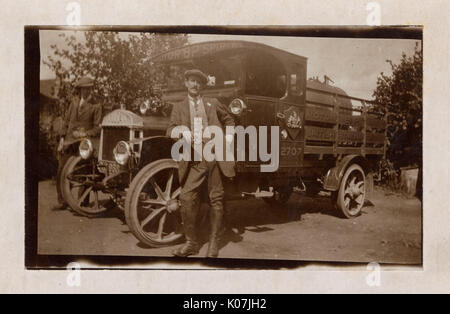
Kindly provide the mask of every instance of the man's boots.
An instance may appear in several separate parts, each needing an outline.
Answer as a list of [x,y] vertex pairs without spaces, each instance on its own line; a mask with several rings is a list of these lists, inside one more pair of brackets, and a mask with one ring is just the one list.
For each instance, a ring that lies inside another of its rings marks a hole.
[[212,258],[216,258],[218,256],[219,248],[219,236],[221,232],[222,223],[223,215],[223,207],[222,203],[217,203],[212,206],[210,213],[210,219],[211,229],[208,248],[207,252],[206,257]]
[[196,214],[197,212],[193,206],[197,206],[191,200],[190,204],[182,205],[180,209],[180,214],[181,212],[183,222],[186,241],[186,243],[173,251],[173,255],[181,257],[185,257],[198,254],[199,250],[199,246],[197,241],[196,228]]
[[237,227],[231,223],[231,216],[227,202],[223,202],[223,208],[224,212],[223,215],[222,226],[220,234],[220,237],[222,241],[226,241],[237,242],[242,241],[243,237],[239,234],[244,233],[240,231],[238,227]]

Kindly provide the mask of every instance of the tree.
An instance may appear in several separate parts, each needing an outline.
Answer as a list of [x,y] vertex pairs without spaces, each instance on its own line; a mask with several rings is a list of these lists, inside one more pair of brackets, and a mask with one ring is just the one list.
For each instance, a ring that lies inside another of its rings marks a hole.
[[[57,78],[61,83],[58,95],[63,111],[67,109],[74,91],[72,86],[81,76],[88,75],[95,77],[94,96],[106,106],[111,108],[123,106],[128,109],[137,98],[149,98],[154,96],[153,87],[157,79],[153,72],[149,59],[153,56],[173,48],[185,45],[188,40],[187,35],[179,34],[165,34],[143,33],[136,35],[131,35],[125,38],[117,32],[89,32],[84,32],[85,41],[81,42],[77,41],[75,36],[69,36],[64,33],[59,35],[65,39],[66,47],[61,49],[55,45],[51,46],[54,56],[50,56],[43,62],[55,72]],[[70,65],[65,68],[62,63]]]
[[[61,118],[68,109],[75,92],[74,85],[76,81],[86,74],[95,79],[93,95],[98,102],[102,104],[105,112],[122,106],[128,109],[138,106],[140,101],[151,99],[155,96],[154,86],[160,79],[149,60],[153,56],[171,49],[185,45],[188,41],[187,35],[181,34],[161,34],[147,33],[131,34],[125,37],[117,32],[94,32],[88,31],[83,33],[84,39],[79,41],[75,36],[64,33],[59,35],[64,38],[65,45],[60,46],[52,45],[53,56],[49,56],[42,61],[55,73],[59,86],[57,94],[58,104],[52,107],[53,129],[40,128],[40,136],[41,158],[48,160],[55,158],[58,133],[61,126]],[[49,152],[53,152],[53,156],[49,156]]]
[[387,114],[388,118],[388,130],[387,135],[388,139],[387,156],[396,168],[403,166],[413,165],[420,166],[422,159],[422,116],[423,98],[422,100],[423,56],[422,51],[417,44],[413,55],[408,57],[404,52],[399,64],[394,64],[391,60],[387,60],[392,69],[392,75],[388,76],[382,72],[378,78],[377,87],[373,94],[376,106],[383,114]]

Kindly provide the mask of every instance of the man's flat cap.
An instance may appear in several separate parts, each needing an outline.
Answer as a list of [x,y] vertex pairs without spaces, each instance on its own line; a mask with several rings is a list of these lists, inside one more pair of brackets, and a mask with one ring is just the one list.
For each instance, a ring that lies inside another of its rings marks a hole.
[[92,87],[94,84],[94,79],[90,78],[92,77],[85,76],[81,78],[75,83],[75,87],[79,88],[80,87]]
[[189,76],[194,76],[200,78],[204,85],[206,85],[208,81],[208,77],[201,71],[197,69],[190,69],[192,70],[187,70],[184,74],[184,75],[187,80]]

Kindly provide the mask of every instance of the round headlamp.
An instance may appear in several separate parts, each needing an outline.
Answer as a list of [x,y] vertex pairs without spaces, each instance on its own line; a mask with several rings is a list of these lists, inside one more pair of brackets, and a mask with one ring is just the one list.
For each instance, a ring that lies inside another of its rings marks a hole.
[[281,132],[282,139],[287,139],[288,135],[288,133],[284,128]]
[[240,99],[238,98],[231,101],[231,102],[229,106],[231,112],[235,115],[240,115],[246,107],[244,102]]
[[140,113],[143,115],[145,115],[147,111],[150,107],[150,103],[147,99],[146,101],[142,102],[139,107]]
[[130,145],[126,142],[124,141],[120,141],[116,146],[113,151],[114,157],[117,163],[121,165],[126,165],[131,155],[131,149]]
[[87,159],[91,157],[93,152],[93,147],[92,142],[88,139],[84,139],[80,142],[79,147],[79,153],[82,158],[86,160]]

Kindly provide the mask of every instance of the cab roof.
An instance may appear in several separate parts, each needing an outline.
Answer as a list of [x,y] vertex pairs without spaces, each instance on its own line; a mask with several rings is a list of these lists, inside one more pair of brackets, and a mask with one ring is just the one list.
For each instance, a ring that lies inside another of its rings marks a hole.
[[149,60],[155,63],[169,63],[203,57],[228,50],[254,49],[269,52],[274,56],[284,60],[290,60],[293,62],[298,61],[306,62],[307,58],[303,56],[298,55],[264,44],[253,42],[237,40],[221,40],[219,41],[212,41],[199,43],[188,45],[173,49],[155,56]]

